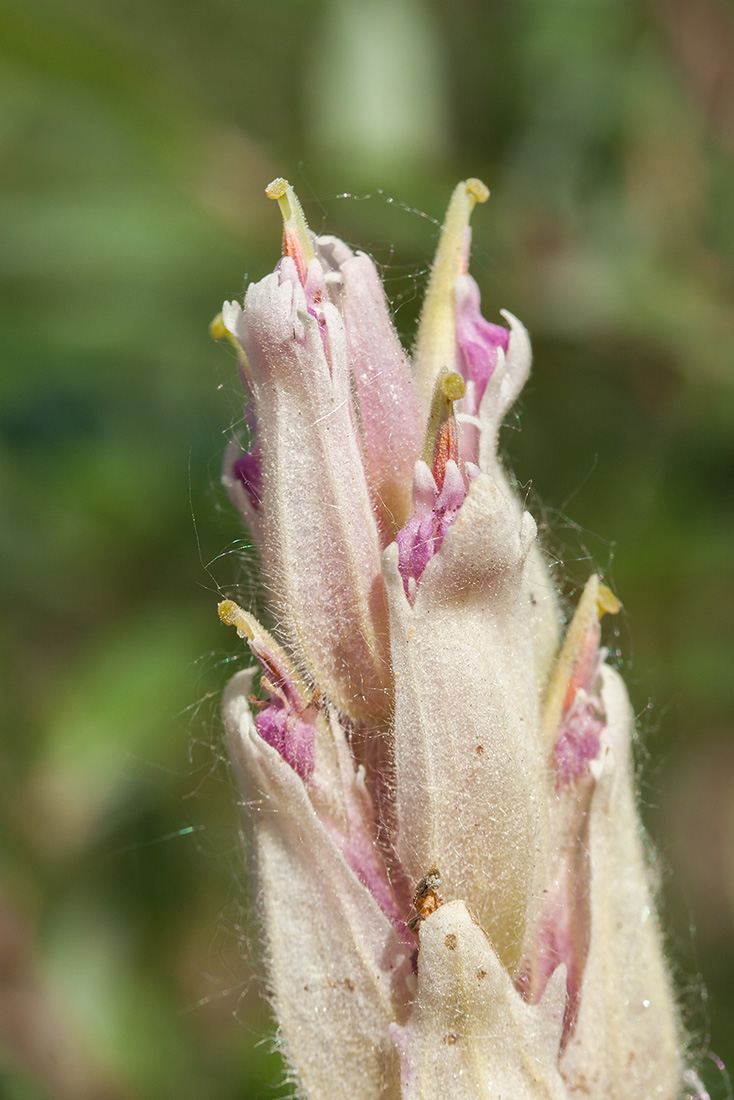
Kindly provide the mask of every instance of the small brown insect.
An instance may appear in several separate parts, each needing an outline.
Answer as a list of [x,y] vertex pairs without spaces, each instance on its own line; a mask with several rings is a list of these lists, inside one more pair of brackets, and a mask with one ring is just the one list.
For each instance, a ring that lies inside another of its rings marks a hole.
[[415,915],[409,920],[408,926],[414,932],[421,922],[433,913],[439,906],[443,904],[443,900],[439,892],[442,880],[438,868],[434,866],[419,880],[416,886],[413,898],[413,906],[416,911]]

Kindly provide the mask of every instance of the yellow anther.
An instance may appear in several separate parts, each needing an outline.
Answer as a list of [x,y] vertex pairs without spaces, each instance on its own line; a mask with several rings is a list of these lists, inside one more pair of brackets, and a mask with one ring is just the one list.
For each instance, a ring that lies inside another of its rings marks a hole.
[[222,313],[220,311],[210,323],[209,328],[209,333],[212,338],[216,340],[222,339],[229,336],[228,330],[226,328],[223,321]]
[[423,459],[430,467],[433,463],[436,444],[442,427],[453,413],[453,402],[464,396],[466,385],[462,376],[457,372],[451,371],[447,368],[443,368],[436,379],[424,438]]
[[436,377],[442,367],[455,368],[457,361],[455,289],[456,278],[467,270],[469,243],[468,228],[471,212],[477,202],[484,203],[490,194],[483,182],[473,178],[460,183],[454,190],[443,226],[424,301],[415,348],[415,379],[419,394],[426,407],[431,400]]
[[466,384],[464,378],[457,372],[449,372],[441,380],[440,387],[447,402],[453,402],[459,400],[465,395],[466,389]]
[[218,604],[218,614],[223,624],[236,627],[238,636],[248,642],[253,653],[260,663],[263,670],[263,685],[271,692],[275,686],[286,681],[289,685],[289,690],[300,699],[301,705],[306,706],[313,700],[314,692],[303,680],[293,665],[288,655],[256,618],[245,611],[234,601],[227,599]]
[[266,188],[266,195],[270,198],[279,201],[285,197],[289,186],[288,181],[281,177],[278,177],[271,182]]
[[300,203],[291,185],[284,178],[275,178],[266,189],[266,196],[278,202],[284,225],[284,245],[286,254],[292,256],[298,266],[301,277],[305,279],[305,269],[310,261],[315,255],[311,242],[308,226]]
[[246,358],[243,350],[237,339],[225,326],[222,313],[220,311],[210,323],[209,328],[209,333],[210,337],[216,340],[226,339],[237,351],[241,361],[246,368]]
[[266,196],[278,202],[284,224],[286,224],[300,213],[301,218],[305,221],[301,208],[295,193],[288,182],[282,178],[277,178],[270,183],[266,189]]
[[476,202],[483,203],[487,201],[490,195],[489,189],[482,181],[476,178],[469,178],[465,183],[466,189],[470,196],[474,198]]
[[610,588],[600,582],[597,597],[597,607],[600,620],[605,613],[612,614],[617,614],[621,609],[623,605]]
[[233,601],[228,599],[219,603],[218,608],[219,617],[224,624],[236,627],[238,635],[249,640],[253,640],[258,627],[257,621]]
[[450,460],[459,462],[458,437],[453,409],[453,403],[463,397],[466,389],[465,381],[459,373],[443,368],[436,380],[426,430],[422,458],[431,468],[439,488],[442,487],[446,464]]
[[567,631],[566,636],[545,694],[542,717],[543,732],[549,743],[553,743],[558,727],[569,701],[569,695],[573,695],[578,685],[576,681],[586,662],[592,655],[588,652],[590,632],[605,613],[616,614],[621,608],[621,603],[608,587],[600,582],[597,575],[592,575],[587,582]]

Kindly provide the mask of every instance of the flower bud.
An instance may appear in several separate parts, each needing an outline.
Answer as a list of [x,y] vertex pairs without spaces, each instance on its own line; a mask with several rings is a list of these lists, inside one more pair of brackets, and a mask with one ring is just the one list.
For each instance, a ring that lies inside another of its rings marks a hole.
[[[266,581],[273,596],[281,633],[305,669],[344,713],[360,720],[389,714],[391,687],[384,588],[380,566],[380,543],[351,406],[349,373],[344,323],[337,307],[324,300],[324,281],[320,262],[285,255],[278,272],[249,287],[243,308],[227,302],[223,311],[224,323],[240,345],[247,360],[257,432],[261,490],[256,535]],[[234,464],[227,473],[234,478]]]
[[672,995],[670,976],[664,960],[662,937],[654,907],[654,879],[646,856],[636,807],[631,745],[635,721],[624,686],[615,671],[603,665],[600,671],[605,720],[588,825],[590,936],[588,954],[580,989],[578,1016],[559,1066],[572,1092],[582,1091],[593,1100],[625,1100],[630,1096],[669,1100],[678,1096],[682,1072],[680,1027]]
[[486,934],[462,901],[453,901],[440,908],[422,924],[420,932],[420,966],[416,1000],[407,1025],[393,1028],[401,1056],[402,1100],[429,1100],[434,1097],[449,1097],[453,1100],[569,1100],[558,1065],[563,999],[562,974],[549,986],[541,1003],[529,1006],[516,990],[506,969],[500,962]]
[[410,506],[412,470],[422,444],[422,425],[413,388],[410,364],[393,327],[385,294],[374,264],[364,253],[354,254],[335,238],[323,237],[316,241],[319,256],[327,269],[326,285],[330,298],[338,307],[344,322],[350,371],[355,393],[358,426],[361,435],[366,474],[377,518],[385,537],[383,542],[391,541],[397,529],[405,522]]
[[272,1000],[287,1046],[287,1057],[306,1094],[318,1098],[351,1096],[364,1100],[397,1094],[397,1057],[389,1026],[402,1015],[405,949],[393,925],[348,862],[313,807],[302,778],[256,730],[247,701],[250,688],[250,674],[242,672],[232,680],[223,703],[231,753],[253,824],[253,848],[257,867],[259,900],[264,916],[265,949]]
[[544,863],[548,841],[548,806],[545,790],[545,756],[539,735],[539,710],[531,629],[523,573],[535,533],[535,523],[527,513],[522,517],[489,475],[480,475],[473,483],[454,523],[447,531],[440,552],[427,563],[411,608],[398,572],[396,546],[389,547],[383,556],[390,609],[390,631],[395,682],[394,740],[398,852],[411,878],[417,879],[427,867],[437,864],[454,897],[461,897],[472,907],[506,965],[514,967],[520,955],[529,910],[542,885],[537,874]]

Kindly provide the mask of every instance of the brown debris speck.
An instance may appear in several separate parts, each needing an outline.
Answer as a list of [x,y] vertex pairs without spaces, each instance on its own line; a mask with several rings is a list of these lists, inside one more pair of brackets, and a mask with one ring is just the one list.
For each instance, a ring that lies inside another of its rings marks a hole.
[[441,883],[441,875],[437,868],[433,867],[420,879],[416,886],[412,903],[417,913],[408,921],[408,927],[413,931],[444,902],[439,893]]

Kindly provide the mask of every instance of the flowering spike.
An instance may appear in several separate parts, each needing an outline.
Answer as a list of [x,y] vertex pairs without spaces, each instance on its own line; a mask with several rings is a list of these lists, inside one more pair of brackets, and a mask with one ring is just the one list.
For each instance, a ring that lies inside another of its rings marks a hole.
[[470,237],[469,219],[476,202],[485,203],[489,197],[489,191],[479,179],[469,179],[457,185],[452,196],[443,226],[424,301],[415,348],[416,382],[420,400],[428,407],[434,388],[436,376],[442,368],[457,370],[455,280],[467,270]]
[[600,616],[620,610],[617,598],[592,575],[561,645],[558,595],[535,528],[497,456],[498,427],[528,377],[532,353],[524,326],[506,312],[507,328],[482,318],[478,288],[467,271],[470,208],[488,194],[478,181],[463,182],[453,194],[430,281],[416,348],[417,400],[375,267],[334,237],[311,238],[292,190],[280,179],[268,188],[284,212],[285,252],[272,275],[249,287],[243,307],[227,302],[214,334],[228,333],[241,350],[249,451],[236,441],[227,453],[224,481],[248,524],[262,564],[278,639],[230,600],[219,605],[222,620],[236,627],[261,666],[259,696],[250,695],[254,670],[238,672],[225,692],[224,717],[231,755],[250,815],[269,982],[281,1043],[300,1093],[312,1100],[575,1100],[675,1100],[682,1092],[679,1023],[653,907],[654,892],[635,805],[631,753],[634,725],[626,694],[600,643]]

